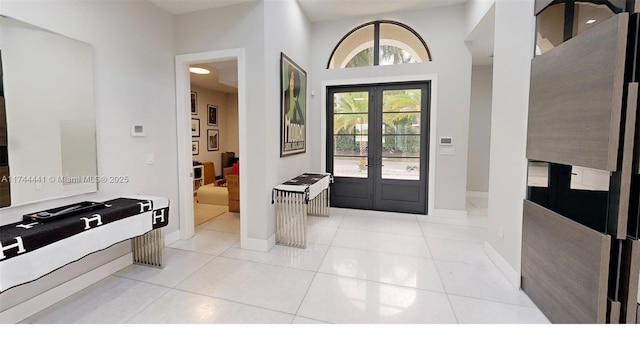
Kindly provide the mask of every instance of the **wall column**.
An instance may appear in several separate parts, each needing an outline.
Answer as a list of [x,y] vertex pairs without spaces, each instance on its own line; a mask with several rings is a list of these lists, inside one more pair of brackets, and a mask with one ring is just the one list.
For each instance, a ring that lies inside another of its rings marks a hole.
[[511,1],[507,0],[497,0],[495,4],[494,61],[491,128],[489,187],[488,237],[485,250],[503,273],[514,286],[520,287],[522,228],[522,202],[526,193],[526,178],[527,162],[525,154],[529,96],[530,70],[534,44],[534,0]]

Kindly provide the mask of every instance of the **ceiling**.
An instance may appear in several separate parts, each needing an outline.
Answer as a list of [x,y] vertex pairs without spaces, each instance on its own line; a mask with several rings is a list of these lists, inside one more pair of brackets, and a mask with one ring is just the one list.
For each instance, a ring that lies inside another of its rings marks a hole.
[[311,22],[316,22],[336,20],[346,18],[402,11],[409,11],[444,6],[453,5],[466,2],[463,0],[366,0],[297,0]]
[[259,0],[148,0],[153,3],[154,3],[161,8],[173,14],[182,14],[197,11],[228,6],[249,2],[255,2]]
[[197,64],[191,66],[204,68],[210,71],[210,73],[205,75],[195,74],[190,74],[190,80],[192,85],[198,86],[225,93],[237,93],[237,60],[231,60],[227,61],[223,61],[206,64]]
[[[467,0],[297,0],[303,11],[311,22],[320,22],[402,11],[408,11],[460,4]],[[237,92],[237,78],[227,79],[230,75],[237,76],[237,64],[230,64],[227,62],[201,65],[212,72],[208,75],[191,75],[192,84],[223,92],[232,93]],[[491,10],[475,30],[467,39],[470,43],[474,65],[492,64],[493,46],[493,22],[494,14]],[[149,0],[168,12],[176,15],[196,11],[218,8],[252,2],[257,2],[261,0]],[[263,0],[267,1],[281,1],[279,0]]]
[[494,34],[495,30],[495,6],[492,6],[474,29],[468,36],[466,40],[469,42],[471,50],[473,65],[488,65],[493,64]]
[[[465,2],[467,0],[297,0],[310,21],[315,22],[335,20],[352,17],[380,14],[389,12],[406,11],[458,4]],[[158,6],[173,14],[181,14],[201,10],[217,8],[251,2],[256,2],[260,0],[149,0]],[[264,0],[267,1],[278,1],[276,0]]]

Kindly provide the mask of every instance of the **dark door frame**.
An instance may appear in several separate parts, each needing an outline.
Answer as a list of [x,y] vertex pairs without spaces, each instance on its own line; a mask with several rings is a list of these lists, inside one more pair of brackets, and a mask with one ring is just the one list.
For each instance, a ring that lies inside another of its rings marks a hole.
[[[368,174],[367,178],[340,178],[343,193],[352,191],[358,192],[359,197],[348,198],[350,205],[345,205],[347,199],[340,199],[336,205],[365,209],[385,211],[394,211],[421,214],[427,214],[432,203],[429,198],[431,181],[430,170],[433,170],[431,164],[432,138],[431,134],[432,110],[432,81],[428,80],[412,81],[326,86],[326,120],[325,124],[326,132],[326,155],[325,160],[326,170],[333,173],[333,161],[334,143],[332,114],[333,94],[341,92],[365,92],[369,93],[368,120],[368,143],[381,145],[368,148],[367,161]],[[383,178],[382,170],[384,155],[382,144],[385,135],[382,131],[383,127],[383,103],[385,91],[392,91],[398,89],[422,89],[421,110],[420,153],[419,180],[404,180],[388,178]],[[339,194],[335,191],[332,198]]]

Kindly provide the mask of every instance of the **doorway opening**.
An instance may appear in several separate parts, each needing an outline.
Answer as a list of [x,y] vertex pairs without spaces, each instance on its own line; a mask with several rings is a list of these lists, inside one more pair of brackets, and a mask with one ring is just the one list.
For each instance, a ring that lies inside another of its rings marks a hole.
[[[196,227],[200,225],[207,226],[211,220],[229,212],[238,213],[240,208],[235,197],[238,193],[235,186],[237,182],[228,175],[238,175],[239,165],[238,127],[237,74],[237,59],[190,65],[191,101],[192,149],[194,196],[194,222]],[[239,223],[236,216],[232,216],[237,227],[233,232],[239,232]]]
[[361,209],[426,214],[428,201],[430,104],[430,82],[415,82],[411,83],[391,83],[372,85],[358,85],[327,87],[327,148],[326,169],[334,175],[335,182],[331,197],[332,206]]
[[[233,152],[237,160],[246,153],[246,76],[244,48],[228,50],[189,54],[176,56],[176,97],[178,161],[178,174],[180,225],[180,240],[190,239],[195,234],[194,217],[194,205],[197,193],[195,189],[204,185],[204,176],[214,177],[216,184],[224,185],[223,158],[222,153]],[[228,86],[230,81],[237,89],[237,94],[228,104],[230,109],[237,109],[237,114],[232,114],[232,118],[237,118],[237,123],[229,128],[222,126],[220,108],[211,97],[200,97],[205,103],[199,103],[197,91],[193,95],[189,68],[197,64],[203,66],[209,65],[225,78]],[[206,162],[214,165],[213,175],[205,173],[204,167],[194,166],[195,152],[214,154]],[[242,197],[238,202],[240,214],[240,233],[241,247],[247,233],[246,216],[242,216],[245,201]],[[238,193],[243,192],[242,172],[237,177]],[[237,138],[237,144],[223,139]],[[195,175],[200,175],[197,180]]]

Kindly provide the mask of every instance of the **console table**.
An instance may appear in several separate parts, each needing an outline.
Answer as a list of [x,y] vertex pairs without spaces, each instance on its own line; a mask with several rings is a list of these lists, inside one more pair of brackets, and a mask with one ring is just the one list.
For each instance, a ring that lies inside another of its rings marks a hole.
[[333,181],[332,175],[328,173],[305,173],[272,189],[272,204],[276,203],[276,244],[302,248],[306,248],[306,229],[307,215],[323,216],[328,217],[330,213],[330,193],[329,186]]
[[104,202],[104,207],[83,212],[47,222],[41,221],[27,220],[6,225],[0,227],[0,293],[12,288],[38,279],[72,262],[77,261],[90,254],[107,248],[117,243],[131,239],[134,263],[162,267],[164,263],[164,242],[160,228],[168,225],[169,215],[169,199],[158,197],[136,195],[129,198],[119,198]]

